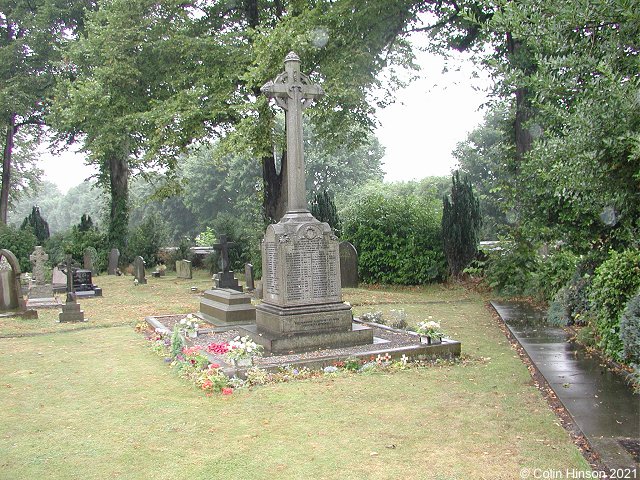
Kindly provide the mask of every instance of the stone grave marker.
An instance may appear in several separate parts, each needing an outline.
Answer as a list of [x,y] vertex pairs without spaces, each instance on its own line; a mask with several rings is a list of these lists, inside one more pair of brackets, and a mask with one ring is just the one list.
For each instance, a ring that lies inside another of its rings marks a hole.
[[19,278],[21,272],[18,260],[12,252],[3,248],[0,252],[0,313],[25,309],[25,303],[22,297]]
[[358,268],[358,258],[356,248],[349,242],[344,241],[339,243],[340,265],[340,269],[341,285],[343,288],[348,287],[357,287],[359,283]]
[[336,348],[373,343],[373,330],[366,326],[353,323],[351,307],[343,302],[340,281],[340,264],[338,240],[327,223],[320,222],[310,214],[306,201],[302,121],[302,110],[324,93],[321,87],[312,84],[308,77],[300,72],[300,58],[291,51],[284,60],[285,71],[262,87],[262,92],[286,111],[287,190],[287,212],[278,223],[268,226],[262,243],[263,301],[256,308],[256,325],[240,328],[241,332],[263,346],[266,352],[277,354],[291,351],[299,352],[323,348]]
[[58,308],[62,305],[59,300],[55,298],[52,284],[46,283],[46,263],[49,257],[44,250],[42,246],[36,246],[34,251],[29,257],[32,264],[32,285],[30,289],[27,304],[28,308]]
[[96,266],[98,259],[98,254],[97,250],[93,247],[88,247],[84,250],[83,261],[83,265],[85,270],[90,270],[93,276],[99,275],[97,270]]
[[102,289],[99,287],[93,284],[92,275],[92,271],[87,269],[73,269],[73,288],[76,298],[90,298],[98,296],[102,296]]
[[192,279],[192,270],[191,261],[185,260],[177,260],[176,263],[176,272],[177,278],[188,279]]
[[65,304],[62,306],[62,310],[59,314],[59,323],[70,322],[82,322],[87,321],[84,317],[84,313],[81,309],[79,304],[76,299],[73,282],[74,263],[72,259],[71,255],[67,254],[64,262],[59,265],[59,266],[66,276],[66,283],[67,291]]
[[147,284],[145,269],[145,263],[144,259],[140,256],[136,256],[134,260],[134,274],[135,278],[139,284]]
[[108,272],[107,270],[108,275],[117,275],[117,272],[119,264],[120,253],[117,248],[112,248],[109,254],[108,261]]
[[58,266],[55,266],[52,271],[52,283],[53,289],[55,293],[62,293],[66,292],[66,275],[60,270]]
[[220,251],[220,264],[221,270],[217,275],[216,279],[214,280],[215,288],[228,288],[242,292],[242,287],[238,285],[238,280],[234,277],[234,272],[230,270],[229,251],[229,247],[234,246],[236,242],[228,242],[226,233],[220,235],[219,243],[212,245],[213,249]]
[[250,263],[246,263],[245,266],[245,282],[247,291],[252,292],[255,290],[254,273],[253,265]]

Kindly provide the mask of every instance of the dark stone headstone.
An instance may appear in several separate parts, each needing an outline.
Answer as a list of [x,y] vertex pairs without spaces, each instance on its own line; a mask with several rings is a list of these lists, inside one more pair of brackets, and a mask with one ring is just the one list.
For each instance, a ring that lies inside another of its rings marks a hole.
[[220,251],[220,266],[222,271],[218,272],[217,277],[214,278],[214,282],[215,288],[227,288],[242,292],[242,287],[238,285],[238,280],[234,277],[234,272],[230,270],[229,251],[229,247],[230,247],[236,244],[233,242],[229,242],[226,235],[223,233],[220,237],[219,243],[212,245],[213,249]]
[[74,269],[73,274],[73,287],[76,297],[80,297],[85,298],[97,296],[102,296],[102,289],[93,284],[92,275],[92,271],[85,269]]
[[112,248],[109,254],[108,261],[108,275],[117,275],[117,272],[119,263],[120,253],[117,248]]
[[253,265],[250,263],[246,263],[245,266],[245,279],[246,289],[251,292],[255,290],[254,274]]
[[339,244],[340,265],[341,287],[357,287],[359,283],[358,268],[358,256],[355,247],[349,242],[344,241]]
[[145,269],[145,261],[141,256],[137,256],[134,260],[134,274],[135,278],[138,282],[138,284],[147,284]]

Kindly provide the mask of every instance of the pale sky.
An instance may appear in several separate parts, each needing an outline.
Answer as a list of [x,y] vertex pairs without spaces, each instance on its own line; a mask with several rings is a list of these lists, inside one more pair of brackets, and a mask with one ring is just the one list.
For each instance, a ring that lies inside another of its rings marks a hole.
[[[485,79],[472,79],[473,67],[469,61],[458,61],[459,70],[442,73],[444,62],[440,57],[422,52],[417,52],[417,62],[421,67],[420,78],[411,83],[408,87],[396,93],[397,102],[376,113],[380,124],[375,133],[386,150],[383,167],[386,181],[405,181],[432,176],[448,175],[455,163],[451,153],[458,142],[464,140],[469,132],[481,122],[484,113],[478,109],[487,99],[486,93],[473,88],[480,86],[487,86],[489,82]],[[83,156],[68,150],[55,158],[46,152],[41,153],[40,167],[45,171],[44,179],[53,182],[65,193],[72,187],[81,183],[96,172],[95,168],[84,165]]]

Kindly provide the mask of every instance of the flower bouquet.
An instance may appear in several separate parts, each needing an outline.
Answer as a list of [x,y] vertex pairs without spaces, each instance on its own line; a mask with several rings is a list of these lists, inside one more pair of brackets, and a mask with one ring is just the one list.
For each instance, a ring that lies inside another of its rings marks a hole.
[[191,313],[186,316],[186,317],[180,320],[180,329],[189,337],[193,338],[197,337],[198,329],[199,326],[196,320]]
[[257,344],[248,337],[244,336],[243,337],[237,336],[228,343],[228,350],[225,354],[226,359],[231,361],[232,364],[236,366],[251,366],[253,363],[253,358],[262,354],[263,347]]
[[445,334],[441,329],[440,323],[435,321],[429,320],[427,321],[422,321],[417,324],[416,332],[427,340],[426,343],[430,344],[434,344],[441,343],[442,339],[445,335]]

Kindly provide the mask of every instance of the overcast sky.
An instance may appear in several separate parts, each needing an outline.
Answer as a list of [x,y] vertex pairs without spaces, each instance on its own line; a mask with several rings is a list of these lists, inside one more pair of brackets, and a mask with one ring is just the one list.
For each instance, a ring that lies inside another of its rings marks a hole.
[[[383,167],[386,181],[404,181],[432,176],[448,175],[454,165],[454,160],[450,153],[482,119],[483,113],[479,108],[487,99],[485,92],[476,89],[489,83],[484,79],[472,79],[473,68],[470,62],[458,62],[460,69],[442,73],[444,63],[442,58],[418,51],[417,62],[421,67],[420,78],[401,91],[397,92],[397,102],[379,111],[377,115],[380,125],[375,133],[386,150]],[[55,157],[42,152],[40,165],[45,171],[45,179],[54,183],[64,192],[84,181],[95,172],[95,168],[86,166],[81,155],[69,151]]]

